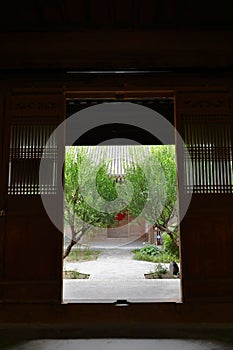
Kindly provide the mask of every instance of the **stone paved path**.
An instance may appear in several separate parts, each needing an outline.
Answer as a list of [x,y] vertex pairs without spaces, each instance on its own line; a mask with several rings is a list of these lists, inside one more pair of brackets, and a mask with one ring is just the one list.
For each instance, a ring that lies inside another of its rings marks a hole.
[[[76,270],[81,272],[91,274],[90,279],[84,280],[64,280],[64,301],[75,302],[85,301],[88,302],[108,302],[112,302],[121,299],[125,299],[129,301],[167,301],[176,302],[180,300],[180,279],[161,280],[157,279],[153,280],[148,280],[144,278],[144,274],[153,270],[156,264],[149,262],[133,260],[131,249],[109,249],[101,249],[102,252],[98,259],[94,261],[70,263],[66,262],[64,267],[68,270]],[[164,264],[168,266],[170,264]]]
[[[130,249],[101,249],[101,253],[97,260],[93,261],[81,262],[74,262],[65,263],[65,268],[68,270],[76,270],[81,272],[90,274],[90,280],[95,280],[118,279],[129,280],[144,279],[144,274],[154,270],[156,264],[149,262],[133,260],[132,258],[133,254]],[[170,264],[164,264],[168,266]]]

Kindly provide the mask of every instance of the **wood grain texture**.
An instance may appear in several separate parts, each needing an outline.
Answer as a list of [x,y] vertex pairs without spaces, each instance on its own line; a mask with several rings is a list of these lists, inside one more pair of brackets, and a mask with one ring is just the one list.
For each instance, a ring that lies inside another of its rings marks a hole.
[[[231,130],[233,121],[231,95],[230,93],[200,93],[194,92],[177,94],[176,105],[176,124],[188,147],[191,151],[192,168],[190,172],[193,182],[193,196],[186,215],[180,225],[181,236],[183,297],[184,301],[195,299],[229,299],[233,300],[231,271],[232,267],[231,249],[233,241],[233,223],[232,214],[233,210],[232,175],[232,139]],[[180,201],[185,193],[185,176],[182,176],[184,183],[180,183]],[[178,166],[182,173],[186,170],[181,162],[178,155]]]
[[[9,178],[7,202],[6,232],[5,236],[4,253],[3,284],[3,299],[8,300],[16,300],[18,295],[18,300],[43,300],[48,302],[52,300],[61,301],[62,283],[62,245],[63,239],[62,235],[50,220],[44,208],[40,197],[39,180],[39,166],[44,146],[51,133],[64,118],[64,102],[62,94],[44,94],[40,92],[36,94],[19,94],[11,96],[7,113],[10,125],[9,132],[9,145],[10,149],[9,158]],[[46,187],[44,194],[52,195],[50,182]],[[60,213],[60,221],[63,222],[62,205],[57,208]],[[55,281],[60,288],[49,286],[49,281]],[[8,159],[5,165],[8,169]],[[42,281],[47,281],[46,287]],[[30,288],[26,287],[29,282]],[[53,158],[57,155],[53,154]]]

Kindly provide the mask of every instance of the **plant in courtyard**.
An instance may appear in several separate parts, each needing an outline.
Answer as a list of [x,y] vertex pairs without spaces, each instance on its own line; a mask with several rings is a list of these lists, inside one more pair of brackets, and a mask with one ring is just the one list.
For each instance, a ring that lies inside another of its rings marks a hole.
[[135,249],[134,252],[140,252],[142,256],[145,255],[143,256],[148,256],[153,257],[158,255],[162,253],[161,252],[159,248],[156,245],[148,244],[143,247],[139,249]]
[[134,253],[133,258],[136,260],[148,261],[152,262],[161,263],[168,263],[173,260],[177,262],[179,262],[179,256],[176,255],[169,252],[164,249],[159,249],[156,245],[152,244],[148,244],[143,247],[139,249],[134,249],[133,252]]
[[[173,256],[173,261],[175,257],[175,259],[179,259],[179,250],[178,243],[176,246],[173,242],[170,237],[170,236],[165,233],[163,235],[163,251]],[[178,233],[176,229],[173,234],[176,240],[178,240]]]
[[154,275],[154,278],[159,278],[160,280],[163,276],[164,275],[167,273],[168,273],[168,269],[163,265],[159,263],[155,266],[154,271],[150,271],[152,272],[150,273]]
[[141,208],[143,203],[147,202],[147,210],[144,211],[144,218],[152,225],[154,229],[156,228],[164,234],[164,237],[169,236],[168,240],[165,239],[166,243],[167,251],[171,253],[171,250],[168,242],[170,241],[174,247],[173,251],[176,256],[179,250],[178,245],[177,208],[176,170],[175,151],[173,146],[151,146],[149,155],[145,156],[143,160],[139,160],[128,169],[127,173],[127,177],[134,180],[134,186],[141,194],[134,197],[134,201],[129,205],[129,209],[132,214],[136,216]]
[[[69,254],[73,246],[78,243],[83,236],[95,226],[98,227],[108,227],[106,226],[114,225],[116,213],[108,213],[107,208],[109,201],[115,198],[116,194],[115,184],[107,172],[107,168],[105,164],[94,164],[90,157],[88,157],[86,149],[83,147],[74,148],[70,147],[66,153],[65,170],[64,212],[65,224],[70,228],[71,234],[70,242],[66,248],[63,258],[66,258]],[[103,210],[97,209],[103,207]]]
[[[171,243],[178,252],[177,233],[177,213],[176,202],[177,198],[176,187],[176,168],[174,148],[171,146],[151,146],[149,153],[142,157],[138,154],[133,163],[126,168],[125,180],[123,184],[116,184],[115,180],[108,174],[108,159],[98,165],[88,156],[87,151],[84,147],[69,148],[66,154],[65,173],[65,193],[64,200],[65,222],[69,226],[71,233],[71,239],[64,254],[64,258],[69,255],[72,248],[93,226],[104,227],[112,227],[116,225],[116,221],[121,219],[127,212],[136,219],[143,210],[143,217],[155,228],[159,230],[169,237]],[[150,254],[141,253],[145,256],[161,258],[159,251],[152,252],[153,248],[146,248],[147,250],[152,249]],[[169,242],[165,237],[165,250],[163,254],[168,256],[171,252],[171,247]],[[116,209],[111,212],[108,210],[110,202],[118,202]]]

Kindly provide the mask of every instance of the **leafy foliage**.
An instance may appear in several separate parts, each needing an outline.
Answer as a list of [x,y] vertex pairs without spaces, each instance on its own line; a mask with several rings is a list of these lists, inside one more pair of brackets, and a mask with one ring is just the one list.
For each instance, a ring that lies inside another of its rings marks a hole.
[[145,278],[150,279],[166,279],[179,278],[179,275],[176,276],[171,273],[164,264],[159,263],[155,265],[153,270],[146,274],[144,274]]
[[127,170],[126,179],[130,182],[132,186],[133,192],[132,200],[130,202],[126,207],[126,210],[131,213],[132,216],[137,217],[141,212],[145,206],[146,202],[148,198],[148,186],[145,174],[140,164],[135,163],[128,169]]
[[109,175],[107,171],[107,166],[106,164],[102,164],[102,166],[98,169],[96,177],[96,187],[98,192],[101,197],[107,201],[112,201],[116,199],[117,197],[116,183]]
[[134,255],[133,256],[134,259],[137,260],[147,261],[161,263],[168,263],[173,260],[177,262],[179,262],[179,254],[178,256],[168,251],[159,249],[156,245],[148,244],[143,247],[142,248],[133,250]]
[[[143,211],[144,218],[155,228],[156,227],[170,237],[170,241],[165,238],[165,242],[166,250],[162,253],[176,255],[177,247],[177,213],[176,202],[177,198],[176,187],[176,168],[174,146],[151,146],[150,151],[146,156],[142,157],[138,156],[130,167],[126,167],[126,172],[125,181],[121,185],[117,184],[114,180],[108,173],[107,167],[108,163],[107,159],[100,164],[95,164],[91,158],[87,156],[87,151],[85,147],[70,147],[66,154],[65,173],[65,210],[65,221],[71,230],[71,241],[65,252],[64,257],[68,256],[72,248],[81,238],[86,233],[94,226],[103,227],[114,227],[116,224],[116,216],[119,211],[123,214],[128,212],[133,217],[137,218],[139,214]],[[161,256],[160,252],[147,248],[148,252],[140,252],[141,256],[157,257],[159,260]],[[117,200],[118,205],[115,211],[109,212],[109,203]],[[171,246],[171,241],[174,246],[173,250]],[[131,196],[129,202],[129,193]]]
[[[172,256],[177,258],[178,260],[179,258],[179,248],[176,244],[175,246],[173,242],[171,239],[167,234],[163,234],[163,247],[164,251]],[[177,240],[177,232],[174,232],[175,237]]]
[[160,254],[160,250],[159,249],[156,245],[148,244],[143,247],[139,249],[135,249],[134,252],[137,253],[135,252],[140,252],[141,255],[143,256],[143,255],[147,256],[147,255],[152,257]]
[[134,186],[137,190],[137,194],[128,208],[133,215],[137,216],[140,209],[146,204],[146,210],[144,210],[145,219],[154,227],[167,234],[175,247],[178,247],[177,238],[177,197],[176,174],[176,170],[175,151],[174,146],[150,146],[150,154],[140,160],[128,170],[127,175],[133,180]]
[[[81,238],[85,234],[94,226],[102,227],[113,226],[115,223],[115,217],[116,213],[108,213],[107,208],[109,201],[115,198],[116,194],[116,190],[114,182],[107,173],[107,169],[105,164],[98,165],[93,163],[90,157],[88,157],[86,149],[82,147],[75,148],[71,147],[66,153],[65,172],[65,193],[64,198],[65,204],[64,206],[65,222],[71,229],[71,240],[65,252],[64,257],[68,256],[72,248]],[[102,207],[102,211],[98,209]],[[102,206],[104,202],[105,207]]]
[[162,264],[158,263],[155,267],[153,273],[156,276],[154,277],[160,278],[168,272],[168,269],[164,266]]

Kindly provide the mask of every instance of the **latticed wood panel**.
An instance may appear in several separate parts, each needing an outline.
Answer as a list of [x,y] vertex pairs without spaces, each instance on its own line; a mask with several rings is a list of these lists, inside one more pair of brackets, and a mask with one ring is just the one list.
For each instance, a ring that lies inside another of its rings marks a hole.
[[44,182],[43,187],[39,187],[39,172],[40,162],[43,154],[44,148],[49,138],[56,126],[55,119],[34,118],[22,117],[20,118],[13,118],[11,123],[10,134],[9,172],[8,185],[8,195],[29,195],[50,194],[55,193],[57,176],[56,170],[57,148],[54,140],[50,140],[50,143],[47,145],[45,155],[47,163],[48,175]]
[[178,173],[182,175],[179,185],[179,200],[181,205],[186,193],[192,194],[191,202],[185,215],[180,224],[181,259],[182,275],[182,293],[184,302],[196,300],[232,300],[232,279],[229,269],[232,259],[232,244],[233,240],[232,229],[232,197],[233,193],[232,182],[232,147],[233,137],[232,128],[233,124],[231,94],[222,92],[184,93],[176,94],[176,125],[186,145],[186,149],[183,153],[183,147],[178,146]]
[[178,125],[186,146],[184,157],[184,182],[183,184],[185,192],[191,193],[210,194],[220,194],[233,193],[232,158],[232,124],[231,101],[229,95],[223,93],[211,95],[204,93],[202,95],[194,94],[192,96],[185,94],[177,97],[178,115]]
[[[35,302],[47,301],[60,302],[62,290],[62,233],[53,225],[45,210],[40,195],[55,196],[57,214],[62,224],[63,219],[62,202],[58,200],[57,181],[57,164],[58,152],[64,145],[59,148],[55,139],[49,137],[64,118],[64,98],[62,93],[52,94],[34,91],[34,93],[21,93],[9,95],[7,105],[7,135],[8,142],[5,143],[5,151],[8,156],[4,165],[8,170],[8,193],[6,200],[7,204],[6,227],[6,233],[4,237],[4,259],[2,280],[0,286],[3,292],[3,300],[11,302],[28,300]],[[39,170],[42,153],[45,157],[46,163],[46,173],[43,178],[43,182],[39,184]],[[47,143],[46,151],[43,149]]]
[[[56,140],[50,136],[58,123],[60,113],[58,99],[57,95],[25,95],[27,96],[17,95],[12,98],[10,133],[9,166],[8,191],[8,195],[29,195],[52,194],[56,193],[56,186],[57,174],[56,172],[57,148]],[[41,159],[43,152],[47,163],[47,177],[43,177],[43,186],[39,186],[39,168]],[[49,145],[47,143],[49,139]]]

